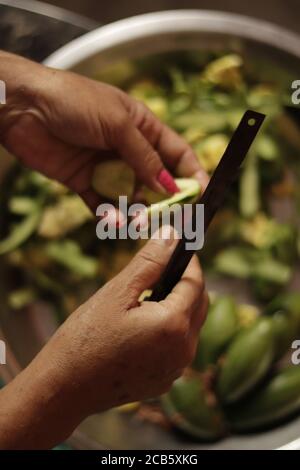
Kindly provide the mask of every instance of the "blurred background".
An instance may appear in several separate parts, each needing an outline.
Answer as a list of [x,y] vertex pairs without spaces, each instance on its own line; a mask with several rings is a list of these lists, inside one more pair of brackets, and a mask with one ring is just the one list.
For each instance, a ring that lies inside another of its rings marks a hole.
[[[266,0],[263,2],[256,0],[249,2],[242,2],[239,0],[145,0],[141,1],[135,0],[115,0],[112,2],[106,2],[94,0],[50,0],[48,3],[85,15],[92,18],[97,21],[106,23],[130,16],[144,13],[172,9],[187,8],[195,8],[219,10],[249,15],[254,17],[266,19],[285,26],[296,31],[300,30],[299,20],[300,8],[300,2],[297,0]],[[19,3],[27,3],[23,1]]]

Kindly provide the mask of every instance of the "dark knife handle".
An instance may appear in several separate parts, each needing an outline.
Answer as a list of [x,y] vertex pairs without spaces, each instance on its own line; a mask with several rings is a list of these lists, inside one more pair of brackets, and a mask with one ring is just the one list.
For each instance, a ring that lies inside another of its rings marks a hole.
[[[223,202],[232,182],[236,179],[240,167],[246,155],[260,128],[265,117],[263,114],[248,110],[244,114],[225,151],[204,193],[194,205],[199,204],[204,204],[204,231],[205,233],[216,212]],[[186,250],[186,239],[183,232],[183,236],[179,241],[169,262],[159,282],[155,287],[150,297],[146,300],[159,302],[164,299],[172,290],[181,278],[195,251],[196,250]],[[195,210],[194,209],[192,214],[194,226],[196,223],[194,216]]]

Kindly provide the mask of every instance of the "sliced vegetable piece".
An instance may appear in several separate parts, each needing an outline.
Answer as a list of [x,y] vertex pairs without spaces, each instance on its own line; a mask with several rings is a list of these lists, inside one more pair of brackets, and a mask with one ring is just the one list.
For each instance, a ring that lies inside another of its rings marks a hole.
[[27,215],[31,213],[35,210],[36,206],[36,200],[33,199],[25,196],[13,196],[9,201],[9,205],[8,205],[10,212],[11,212],[18,215]]
[[257,153],[259,157],[264,159],[265,160],[269,161],[273,161],[277,159],[280,155],[279,148],[277,144],[273,138],[266,134],[261,134],[257,139],[255,147]]
[[293,227],[288,224],[280,223],[262,212],[258,212],[251,220],[245,220],[240,223],[240,234],[242,239],[255,247],[259,249],[269,249],[276,246],[278,248],[285,243],[292,244],[295,238]]
[[94,189],[98,194],[114,201],[118,200],[119,196],[126,196],[130,199],[133,194],[135,177],[134,172],[125,162],[118,160],[106,161],[96,166],[93,176],[92,183]]
[[93,218],[93,214],[80,197],[76,195],[65,195],[60,197],[57,203],[45,209],[41,219],[38,231],[39,235],[46,238],[58,238],[63,236],[82,225]]
[[12,309],[17,310],[21,309],[25,307],[30,304],[37,299],[38,296],[36,291],[31,288],[27,287],[29,288],[26,288],[15,290],[9,293],[8,298],[8,304]]
[[92,257],[83,254],[79,246],[75,241],[69,240],[65,240],[63,241],[56,241],[50,242],[46,245],[45,250],[48,256],[55,261],[60,264],[72,271],[76,274],[80,276],[88,278],[92,278],[96,276],[99,270],[99,261]]
[[242,279],[250,279],[253,281],[262,281],[277,285],[284,285],[290,280],[292,272],[292,268],[288,265],[272,257],[272,255],[269,251],[257,250],[246,247],[238,247],[225,249],[218,253],[214,261],[214,268],[217,272]]
[[291,267],[286,264],[279,261],[273,258],[269,255],[262,253],[260,259],[257,257],[256,263],[253,266],[252,275],[254,279],[256,277],[262,280],[282,285],[286,284],[291,278],[292,271]]
[[260,207],[260,193],[259,172],[257,162],[257,158],[252,154],[245,162],[242,172],[240,180],[240,209],[241,215],[248,218],[254,216],[258,211]]
[[[129,199],[132,195],[134,183],[134,173],[123,161],[111,161],[97,165],[93,180],[94,189],[100,194],[116,201],[120,195],[126,195]],[[147,188],[143,188],[143,198],[149,205],[147,210],[149,215],[158,213],[164,208],[174,204],[192,201],[200,193],[200,186],[197,180],[190,178],[180,178],[175,180],[180,190],[181,191],[166,199],[161,195],[154,192]]]
[[202,77],[211,82],[224,88],[233,89],[241,88],[242,83],[241,66],[243,65],[243,61],[240,55],[234,54],[227,54],[209,63],[206,67],[204,71]]
[[[176,204],[191,203],[196,199],[199,194],[200,190],[200,185],[198,181],[192,178],[184,178],[180,179],[174,179],[181,192],[176,193],[171,197],[150,205],[147,209],[148,215],[154,215],[159,214],[167,207],[171,207]],[[149,201],[155,198],[155,194],[152,195],[148,192],[149,197]]]
[[14,250],[21,245],[27,241],[37,228],[40,220],[41,215],[41,211],[39,207],[36,207],[36,209],[26,217],[18,224],[13,228],[9,236],[5,239],[0,242],[0,256]]
[[208,137],[195,146],[195,150],[200,163],[206,171],[210,172],[214,171],[218,164],[229,142],[229,138],[224,134],[215,134]]
[[243,248],[237,247],[225,249],[218,253],[214,261],[214,266],[217,272],[231,276],[237,277],[242,279],[246,279],[251,276],[252,267],[249,259],[247,250]]

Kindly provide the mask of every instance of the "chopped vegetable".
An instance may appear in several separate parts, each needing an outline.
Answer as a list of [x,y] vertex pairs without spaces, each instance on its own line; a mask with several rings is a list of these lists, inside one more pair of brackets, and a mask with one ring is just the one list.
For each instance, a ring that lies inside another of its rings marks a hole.
[[0,255],[7,253],[15,249],[27,241],[37,228],[40,220],[41,214],[40,208],[36,207],[34,211],[27,216],[17,225],[13,228],[9,236],[5,239],[0,242]]
[[39,235],[46,238],[60,238],[93,218],[93,216],[91,212],[78,195],[63,195],[55,205],[46,208],[41,219],[38,230]]
[[71,240],[63,240],[65,241],[50,242],[46,245],[45,250],[47,255],[56,262],[67,268],[77,274],[83,277],[91,278],[95,277],[98,271],[99,267],[98,261],[93,258],[83,254],[80,249],[79,245],[75,242]]

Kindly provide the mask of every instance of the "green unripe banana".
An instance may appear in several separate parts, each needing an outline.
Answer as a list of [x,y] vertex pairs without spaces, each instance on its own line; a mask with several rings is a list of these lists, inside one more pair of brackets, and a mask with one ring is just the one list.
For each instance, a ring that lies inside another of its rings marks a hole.
[[276,298],[271,302],[270,302],[264,313],[272,318],[275,344],[275,359],[282,357],[289,349],[292,343],[297,337],[300,331],[300,294],[295,292],[293,293],[286,293]]
[[281,371],[273,377],[270,381],[255,392],[243,402],[230,408],[227,415],[233,430],[240,431],[250,431],[275,424],[279,421],[286,418],[300,409],[300,367],[296,366],[289,366]]
[[274,358],[274,344],[272,322],[270,318],[260,318],[250,327],[240,332],[231,343],[228,350],[217,381],[217,388],[218,394],[222,402],[226,404],[234,403],[251,390],[266,374]]
[[274,359],[278,359],[282,357],[290,348],[293,340],[297,339],[297,323],[295,322],[295,318],[288,313],[283,311],[276,311],[272,316],[273,329],[274,339]]
[[265,313],[269,315],[273,314],[278,311],[283,311],[289,313],[295,322],[297,330],[296,334],[300,332],[300,293],[296,292],[291,293],[286,293],[281,295],[276,298],[271,302],[270,302],[265,311]]
[[214,440],[225,434],[225,428],[222,413],[216,402],[215,397],[205,390],[203,382],[199,376],[191,376],[189,377],[182,377],[175,381],[170,391],[162,397],[162,402],[163,410],[169,418],[174,427],[184,432],[193,438],[209,440]]
[[215,363],[224,349],[229,343],[237,331],[239,326],[239,320],[237,311],[237,307],[233,299],[229,296],[221,296],[214,301],[209,310],[205,324],[201,331],[197,350],[193,365],[194,369],[203,370],[207,366]]

